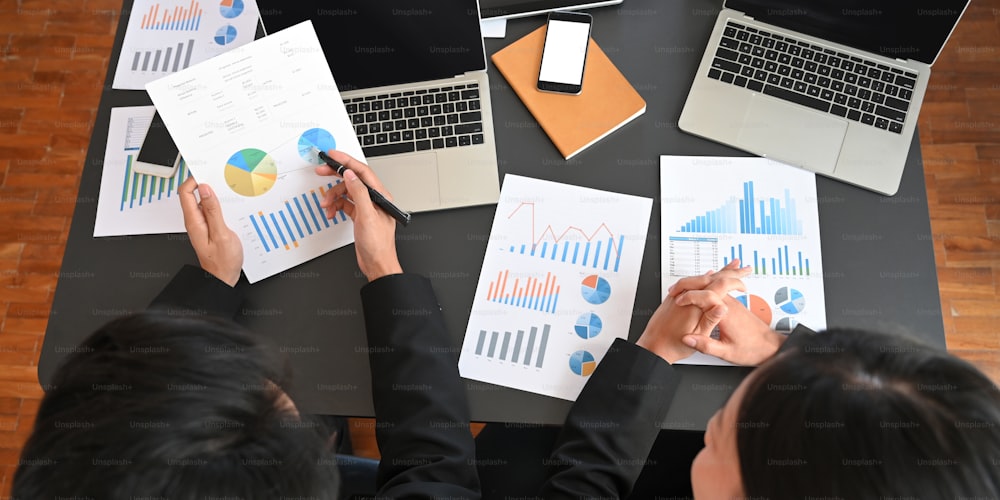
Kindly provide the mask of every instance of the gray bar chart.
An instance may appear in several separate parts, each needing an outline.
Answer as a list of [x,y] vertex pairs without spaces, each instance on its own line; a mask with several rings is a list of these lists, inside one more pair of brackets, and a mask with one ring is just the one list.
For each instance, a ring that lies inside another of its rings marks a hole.
[[527,330],[507,331],[503,332],[480,330],[475,351],[476,355],[529,367],[542,368],[544,363],[551,325],[545,324],[540,328],[534,325]]
[[177,43],[176,47],[172,46],[161,49],[156,49],[145,51],[135,51],[131,67],[132,71],[152,72],[171,73],[188,67],[190,63],[193,51],[194,39],[189,39],[185,45],[183,42]]

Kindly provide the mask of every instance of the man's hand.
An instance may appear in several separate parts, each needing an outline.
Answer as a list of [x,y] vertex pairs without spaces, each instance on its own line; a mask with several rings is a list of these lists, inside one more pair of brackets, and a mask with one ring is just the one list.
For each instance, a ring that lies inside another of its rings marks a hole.
[[693,349],[738,365],[755,366],[772,357],[783,343],[786,337],[774,331],[753,314],[749,309],[728,294],[728,290],[746,290],[741,286],[737,286],[733,282],[743,283],[737,278],[749,272],[748,268],[738,269],[738,261],[734,261],[718,273],[680,279],[669,291],[668,299],[673,298],[678,306],[696,306],[707,316],[718,312],[720,308],[726,311],[717,322],[720,334],[717,340],[704,333],[705,329],[683,337],[681,342]]
[[[402,273],[395,248],[395,237],[396,221],[389,215],[375,206],[364,183],[381,193],[388,199],[392,198],[375,174],[368,166],[342,152],[330,150],[328,154],[331,158],[347,167],[344,173],[344,182],[337,184],[326,193],[320,205],[325,209],[327,218],[332,218],[341,209],[354,221],[355,247],[359,268],[370,282],[387,275]],[[316,167],[316,173],[325,176],[336,175],[335,171],[327,165]]]
[[695,352],[694,347],[682,341],[689,337],[707,337],[729,311],[722,299],[729,290],[745,290],[744,284],[736,278],[747,271],[728,266],[717,273],[708,273],[703,276],[689,278],[681,285],[689,287],[696,283],[715,284],[713,290],[702,290],[706,296],[701,298],[698,305],[678,302],[675,297],[669,294],[654,313],[642,335],[635,343],[671,363],[690,356]]
[[[237,235],[225,224],[218,199],[213,190],[206,184],[198,185],[192,176],[185,180],[178,189],[186,229],[202,268],[230,286],[234,286],[239,280],[243,263],[243,247]],[[196,188],[201,198],[200,205],[195,196]]]

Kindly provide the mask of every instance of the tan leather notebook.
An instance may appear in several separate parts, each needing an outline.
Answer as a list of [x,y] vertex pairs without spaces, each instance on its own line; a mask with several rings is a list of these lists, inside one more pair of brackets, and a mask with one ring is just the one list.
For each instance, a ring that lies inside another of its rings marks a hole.
[[546,29],[545,25],[495,53],[491,58],[497,68],[508,82],[563,156],[567,160],[643,113],[646,109],[646,103],[595,42],[590,40],[581,95],[571,95],[541,92],[536,87]]

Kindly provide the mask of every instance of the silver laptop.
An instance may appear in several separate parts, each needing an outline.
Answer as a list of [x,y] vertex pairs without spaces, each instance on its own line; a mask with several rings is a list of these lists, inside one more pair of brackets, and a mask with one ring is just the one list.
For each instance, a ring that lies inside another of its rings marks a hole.
[[719,15],[679,121],[681,130],[887,195],[897,193],[932,66],[968,4],[968,0],[876,0],[861,2],[826,0],[727,0]]
[[320,8],[310,2],[259,0],[263,23],[268,31],[281,29],[311,18],[367,159],[402,209],[415,212],[496,203],[499,197],[499,182],[485,50],[480,29],[478,0],[339,0]]

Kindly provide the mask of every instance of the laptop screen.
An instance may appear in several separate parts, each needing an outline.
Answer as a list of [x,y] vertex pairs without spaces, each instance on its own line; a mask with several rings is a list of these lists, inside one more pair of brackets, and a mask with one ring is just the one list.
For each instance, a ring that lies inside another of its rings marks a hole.
[[486,70],[486,63],[479,22],[479,8],[476,0],[342,0],[319,2],[301,2],[297,0],[258,0],[262,21],[267,33],[273,33],[308,19],[312,21],[340,91],[453,77],[474,70]]
[[969,0],[726,0],[726,7],[740,11],[760,21],[891,58],[909,59],[931,64],[947,40]]

